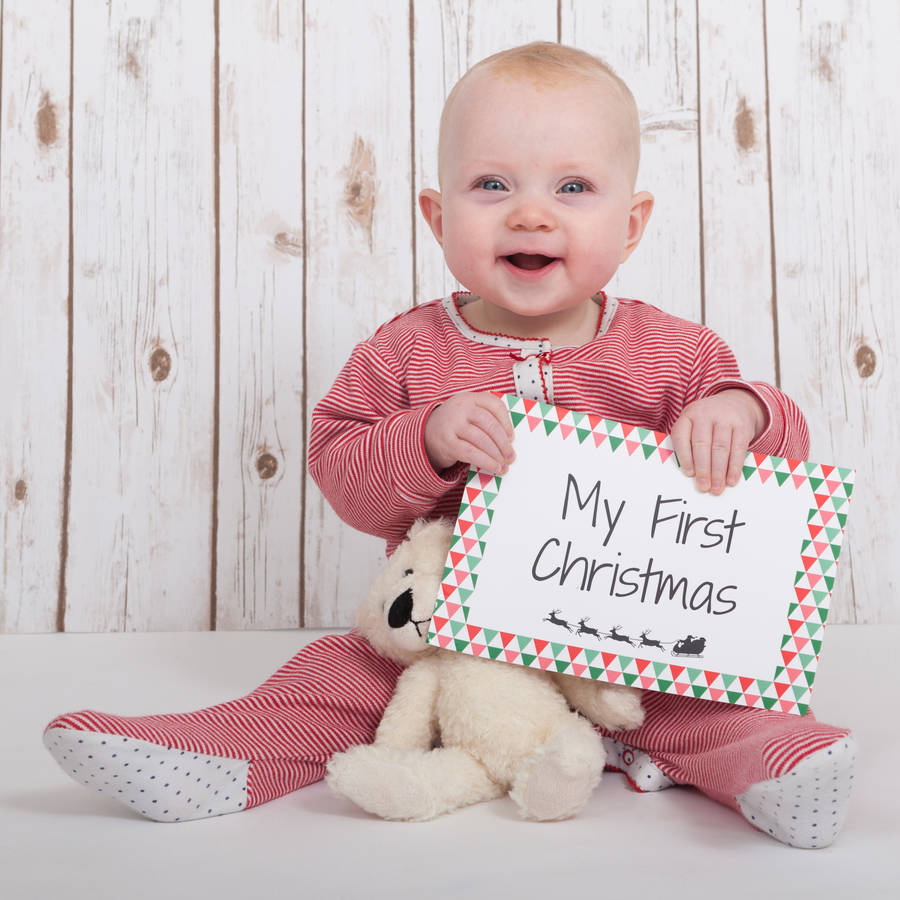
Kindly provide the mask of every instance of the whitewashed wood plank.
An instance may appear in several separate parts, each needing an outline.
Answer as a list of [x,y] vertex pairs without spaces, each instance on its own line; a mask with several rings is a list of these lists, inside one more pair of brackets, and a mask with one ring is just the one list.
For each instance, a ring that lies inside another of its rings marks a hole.
[[223,0],[219,7],[220,184],[220,377],[217,557],[217,628],[292,628],[300,625],[300,547],[304,476],[303,369],[303,264],[302,119],[303,27],[302,2]]
[[[399,6],[368,0],[354,4],[352,14],[340,4],[307,0],[305,51],[307,260],[306,311],[308,335],[306,350],[308,413],[326,392],[356,343],[372,334],[381,323],[413,304],[411,148],[410,22]],[[305,521],[305,626],[347,625],[384,557],[384,542],[357,532],[339,521],[311,480],[308,484]]]
[[43,632],[56,630],[60,577],[65,478],[68,337],[69,79],[69,21],[67,0],[45,4],[40,17],[29,0],[6,0],[2,7],[0,125],[0,487],[0,632]]
[[773,199],[782,383],[807,412],[812,432],[812,457],[858,467],[859,473],[830,622],[893,623],[900,621],[900,560],[896,540],[900,527],[900,497],[895,448],[900,433],[898,348],[900,321],[895,300],[898,290],[897,248],[900,243],[900,173],[898,169],[898,123],[894,114],[900,67],[895,38],[900,32],[900,5],[888,3],[859,4],[845,0],[825,0],[815,3],[768,3],[766,8],[771,122]]
[[73,448],[66,630],[178,630],[210,627],[214,363],[214,216],[213,75],[215,30],[211,4],[130,0],[113,4],[78,3],[74,9],[73,142],[74,313]]
[[[500,50],[537,40],[557,41],[557,0],[419,0],[414,5],[414,130],[415,152],[414,185],[417,191],[428,186],[438,190],[437,151],[439,124],[444,100],[460,77],[475,63]],[[415,215],[416,301],[421,302],[447,295],[460,287],[445,266],[442,253],[423,217]]]
[[696,14],[694,0],[665,0],[644,4],[621,0],[597,3],[586,0],[561,0],[561,40],[602,57],[629,86],[638,104],[642,131],[642,156],[636,189],[651,191],[657,202],[642,242],[606,288],[611,293],[640,299],[673,313],[698,322],[702,317],[701,292],[697,102]]
[[716,0],[702,0],[698,5],[698,34],[703,265],[705,320],[734,350],[745,377],[776,383],[776,358],[767,147],[768,136],[763,8],[762,0],[735,0],[726,5]]

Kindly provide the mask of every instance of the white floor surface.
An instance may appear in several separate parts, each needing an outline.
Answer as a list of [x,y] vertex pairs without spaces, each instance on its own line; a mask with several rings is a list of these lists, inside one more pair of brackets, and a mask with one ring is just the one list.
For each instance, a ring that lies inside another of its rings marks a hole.
[[245,813],[175,825],[153,823],[69,780],[41,745],[42,728],[55,714],[85,708],[135,715],[195,709],[248,693],[304,643],[323,632],[212,633],[0,636],[0,899],[43,898],[339,898],[564,898],[596,895],[605,898],[818,898],[900,898],[900,727],[893,661],[900,652],[900,626],[832,626],[828,632],[813,694],[818,718],[853,728],[861,745],[856,787],[845,830],[832,847],[814,852],[791,849],[752,829],[741,817],[690,789],[678,788],[655,794],[637,795],[620,775],[607,773],[585,810],[573,821],[545,824],[519,821],[509,799],[496,800],[425,824],[389,823],[370,817],[318,784]]

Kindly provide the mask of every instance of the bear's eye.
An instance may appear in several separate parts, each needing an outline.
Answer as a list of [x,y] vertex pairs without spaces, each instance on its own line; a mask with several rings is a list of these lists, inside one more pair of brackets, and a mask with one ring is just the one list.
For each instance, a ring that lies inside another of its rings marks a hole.
[[408,576],[413,574],[413,570],[411,569],[406,569],[404,572],[404,576]]

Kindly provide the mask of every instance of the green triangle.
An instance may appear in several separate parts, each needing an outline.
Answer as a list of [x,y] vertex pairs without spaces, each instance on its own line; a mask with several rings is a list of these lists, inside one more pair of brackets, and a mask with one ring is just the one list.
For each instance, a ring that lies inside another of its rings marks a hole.
[[815,652],[817,655],[821,653],[822,639],[812,639],[811,643]]
[[767,710],[771,710],[775,705],[778,701],[778,698],[762,697],[762,701],[764,705]]
[[824,479],[818,478],[814,478],[810,477],[809,480],[811,486],[814,492],[818,491],[819,487],[824,483]]
[[599,668],[589,667],[589,672],[592,679],[598,679],[604,674],[605,670],[603,667]]
[[524,414],[515,412],[511,412],[510,414],[514,428],[516,427],[526,418]]
[[815,678],[816,673],[813,671],[805,671],[804,674],[808,685],[811,689]]
[[751,477],[756,470],[754,466],[744,466],[742,469],[744,479],[747,480]]
[[759,693],[763,694],[772,687],[773,681],[766,681],[759,679],[757,681],[757,688]]
[[533,655],[527,654],[522,654],[521,657],[522,663],[526,666],[531,666],[534,661],[537,657]]
[[455,639],[454,643],[458,652],[464,652],[466,648],[468,648],[470,642],[465,640]]
[[453,635],[456,636],[461,629],[465,627],[465,622],[461,622],[454,619],[450,619],[450,624]]
[[561,660],[556,660],[555,663],[556,668],[559,673],[565,673],[568,668],[569,668],[570,664],[569,662]]
[[520,651],[524,650],[532,640],[530,637],[525,636],[517,635],[517,641]]
[[551,649],[554,657],[558,657],[564,653],[566,645],[562,644],[556,643],[551,642]]
[[458,588],[458,593],[464,606],[473,592],[471,589]]
[[600,651],[596,650],[592,650],[585,648],[583,652],[584,652],[587,663],[589,665],[600,655]]
[[701,670],[690,668],[687,669],[691,683],[695,682],[698,677],[702,674]]
[[794,694],[795,700],[798,700],[807,693],[809,687],[794,685],[792,688]]
[[[483,538],[485,534],[489,528],[489,524],[475,523],[475,528],[477,535],[479,539]],[[485,543],[479,540],[480,545],[482,554],[483,556],[485,549]]]
[[544,419],[544,425],[546,433],[548,436],[557,428],[559,423],[555,421],[548,419]]
[[797,707],[800,716],[806,716],[808,712],[809,708],[808,704],[797,703]]
[[723,674],[722,676],[723,684],[726,689],[731,686],[733,682],[738,678],[734,675],[729,675]]
[[657,684],[658,690],[664,692],[668,691],[671,686],[673,682],[668,680],[658,679]]
[[658,448],[654,445],[642,444],[643,454],[644,452],[645,459],[649,459]]
[[486,507],[492,505],[497,496],[497,492],[490,492],[485,489],[482,493],[483,502]]
[[579,443],[583,443],[586,439],[586,438],[590,436],[592,432],[589,430],[582,429],[580,428],[576,428],[576,432],[578,437]]
[[743,697],[742,692],[727,691],[726,693],[729,699],[729,702],[733,704],[739,702]]
[[773,676],[775,680],[779,679],[782,674],[786,671],[785,667],[782,665],[777,666]]
[[692,688],[695,698],[702,698],[705,693],[706,693],[707,689],[705,686],[699,686],[695,685]]
[[491,659],[496,660],[503,651],[503,647],[492,647],[488,646],[488,653]]
[[623,678],[625,682],[628,686],[632,686],[639,676],[639,674],[623,673]]
[[781,472],[775,471],[774,473],[779,485],[782,486],[792,473],[788,472]]
[[612,450],[615,451],[619,448],[624,441],[624,438],[620,438],[610,435],[609,440]]
[[483,631],[485,642],[489,645],[496,638],[499,632],[495,630],[484,628]]
[[668,664],[662,662],[654,661],[653,666],[655,673],[657,677],[663,673],[668,667]]

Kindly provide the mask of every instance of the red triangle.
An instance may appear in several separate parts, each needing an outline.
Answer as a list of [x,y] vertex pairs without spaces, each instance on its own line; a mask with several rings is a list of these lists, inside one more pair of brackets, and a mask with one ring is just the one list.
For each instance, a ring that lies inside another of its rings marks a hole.
[[822,525],[808,523],[808,528],[812,539],[815,539],[823,529],[825,527]]
[[450,550],[449,555],[453,568],[455,569],[465,557],[465,553],[459,553],[461,552]]
[[802,461],[795,459],[787,459],[788,468],[791,473],[795,473],[798,468],[802,465]]
[[761,466],[763,462],[768,458],[765,454],[754,452],[752,453],[755,463],[757,467]]
[[626,423],[622,423],[621,427],[622,429],[623,436],[627,438],[635,428],[635,425]]
[[797,655],[797,651],[791,651],[783,650],[781,651],[785,666],[791,665],[790,664]]
[[827,479],[834,471],[835,467],[831,465],[822,464],[821,466],[823,477]]
[[444,599],[447,600],[450,596],[456,592],[456,586],[444,583],[442,583],[441,588],[444,595]]
[[607,668],[613,665],[616,659],[616,655],[606,652],[602,651],[601,656],[604,662],[604,666]]
[[669,667],[673,680],[677,680],[685,671],[685,666],[670,665]]
[[816,502],[818,508],[821,510],[824,504],[826,504],[830,499],[828,495],[824,495],[814,494],[814,498]]
[[635,659],[635,662],[639,673],[642,674],[649,665],[651,664],[649,660]]
[[780,683],[776,682],[774,685],[777,695],[781,698],[790,687],[790,685],[786,683]]
[[805,622],[801,621],[793,620],[788,619],[788,623],[791,629],[792,634],[796,634],[799,629],[805,625]]
[[804,588],[799,586],[795,588],[795,592],[797,596],[798,600],[802,601],[810,594],[811,590],[810,588]]
[[515,635],[510,633],[501,632],[500,634],[503,647],[506,648],[509,644],[515,637]]
[[717,672],[711,672],[705,669],[704,673],[708,685],[712,685],[713,683],[720,674]]
[[808,573],[810,568],[818,562],[818,558],[814,557],[805,556],[801,555],[801,559],[803,563],[804,568]]
[[574,661],[577,657],[582,651],[582,648],[569,645],[568,644],[567,649],[570,657],[570,661]]
[[435,632],[439,634],[446,625],[449,620],[445,618],[434,615],[432,619],[432,622],[435,628]]
[[480,486],[482,489],[488,486],[493,480],[493,476],[488,473],[483,472],[479,470],[477,472],[477,477],[479,481]]
[[537,405],[537,401],[527,398],[523,398],[523,401],[526,413],[531,413]]
[[534,643],[535,649],[536,654],[540,655],[549,644],[549,641],[542,640],[538,639],[534,639]]
[[466,493],[468,498],[468,502],[471,503],[482,493],[481,489],[469,486],[466,486]]
[[460,518],[458,521],[458,525],[460,530],[460,534],[464,535],[473,527],[474,523],[470,521],[464,520]]
[[739,681],[741,685],[742,691],[745,693],[754,683],[755,679],[747,677],[739,677]]
[[471,624],[467,624],[467,631],[469,635],[470,642],[474,640],[481,632],[482,630],[480,626],[473,625]]

